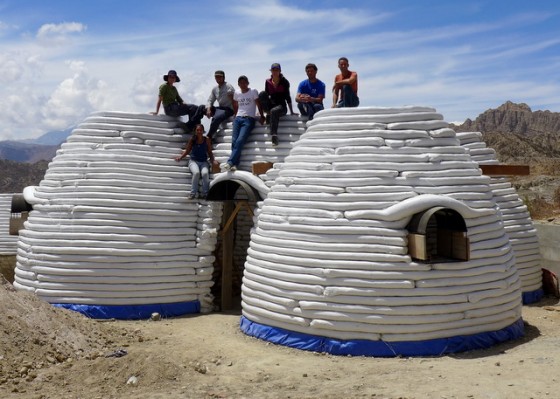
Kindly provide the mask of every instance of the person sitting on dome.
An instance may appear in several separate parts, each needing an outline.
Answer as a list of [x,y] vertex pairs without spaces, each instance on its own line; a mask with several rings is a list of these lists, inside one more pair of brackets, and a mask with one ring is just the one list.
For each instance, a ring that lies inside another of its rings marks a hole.
[[187,146],[180,156],[174,157],[177,162],[181,160],[190,154],[190,159],[188,166],[192,174],[192,182],[191,191],[189,195],[189,199],[195,199],[198,192],[200,178],[202,175],[202,193],[198,198],[207,198],[209,187],[209,177],[210,167],[208,162],[208,158],[213,165],[218,165],[217,161],[215,161],[212,150],[211,139],[204,136],[205,130],[203,124],[198,124],[195,129],[195,133],[188,142]]
[[291,115],[298,115],[293,112],[291,95],[290,94],[290,83],[281,72],[281,67],[279,63],[273,63],[270,69],[271,77],[265,81],[265,90],[259,93],[259,99],[264,110],[267,114],[266,120],[270,123],[270,128],[271,138],[273,146],[277,146],[279,142],[278,139],[278,127],[280,117],[287,114],[288,107]]
[[308,77],[308,78],[300,83],[298,87],[298,91],[295,99],[298,104],[298,108],[301,114],[308,117],[308,120],[312,120],[316,112],[324,109],[323,102],[325,95],[325,84],[320,80],[316,78],[317,70],[317,66],[312,63],[306,64],[305,71]]
[[263,124],[265,120],[259,98],[257,90],[249,88],[249,80],[244,74],[238,78],[238,84],[240,88],[239,92],[235,91],[233,105],[235,118],[233,122],[232,137],[232,152],[227,162],[221,166],[221,171],[235,171],[239,164],[243,147],[255,124],[256,110],[258,108],[260,115],[260,123]]
[[353,107],[359,107],[358,86],[358,77],[357,73],[349,70],[349,60],[345,57],[341,57],[338,61],[338,66],[341,73],[335,76],[335,79],[333,89],[333,99],[332,108]]
[[[221,70],[217,70],[214,75],[217,85],[212,90],[206,105],[206,115],[208,118],[212,118],[207,136],[212,140],[220,125],[223,122],[233,115],[233,97],[235,90],[232,85],[225,81],[225,72]],[[213,106],[216,101],[218,106]]]
[[202,118],[204,115],[204,106],[202,105],[198,106],[193,104],[186,104],[179,94],[177,89],[173,84],[181,81],[175,70],[170,70],[167,74],[163,75],[163,79],[166,83],[162,84],[159,88],[159,94],[155,112],[152,112],[153,115],[157,115],[162,104],[166,115],[177,117],[185,115],[189,115],[189,120],[186,124],[186,128],[188,133],[192,132],[197,124],[201,123]]

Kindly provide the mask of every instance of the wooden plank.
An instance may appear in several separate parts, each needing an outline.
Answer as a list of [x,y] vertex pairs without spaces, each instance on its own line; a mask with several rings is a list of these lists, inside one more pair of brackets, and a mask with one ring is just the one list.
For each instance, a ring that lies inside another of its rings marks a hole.
[[409,253],[412,258],[423,260],[427,260],[428,256],[426,244],[426,236],[422,234],[410,233],[408,235],[408,245]]
[[235,218],[234,205],[233,201],[224,201],[222,223],[225,226],[222,231],[222,267],[221,290],[221,310],[223,311],[232,309],[233,305],[232,295],[233,259],[234,230],[232,227],[232,220]]
[[469,239],[464,232],[452,232],[452,238],[453,236],[452,245],[452,258],[455,259],[466,261],[470,260],[470,243]]
[[255,175],[265,174],[267,171],[273,167],[273,163],[271,162],[260,161],[258,162],[253,162],[252,165],[252,173]]
[[530,175],[530,167],[527,165],[505,165],[498,164],[494,165],[479,165],[484,175],[493,176],[497,176]]

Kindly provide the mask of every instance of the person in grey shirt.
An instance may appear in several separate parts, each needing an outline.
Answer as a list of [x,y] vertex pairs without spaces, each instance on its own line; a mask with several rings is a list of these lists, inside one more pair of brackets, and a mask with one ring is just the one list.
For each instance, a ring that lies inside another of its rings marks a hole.
[[[213,137],[222,122],[229,118],[233,115],[233,98],[235,91],[234,87],[225,81],[225,73],[221,70],[217,70],[214,75],[217,85],[212,90],[207,102],[206,109],[206,115],[208,118],[212,118],[207,136],[213,141]],[[216,101],[218,106],[213,106]]]

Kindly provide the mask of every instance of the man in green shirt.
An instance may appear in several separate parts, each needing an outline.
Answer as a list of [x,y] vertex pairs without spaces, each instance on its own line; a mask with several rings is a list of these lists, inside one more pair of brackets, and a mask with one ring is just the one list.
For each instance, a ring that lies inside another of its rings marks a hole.
[[185,104],[183,100],[180,96],[174,84],[180,82],[180,79],[175,70],[171,70],[162,78],[167,83],[162,84],[159,89],[159,94],[155,112],[151,114],[157,115],[162,104],[166,115],[177,117],[185,115],[189,115],[189,120],[186,124],[187,131],[194,131],[194,127],[198,124],[200,124],[205,112],[205,106],[203,105]]

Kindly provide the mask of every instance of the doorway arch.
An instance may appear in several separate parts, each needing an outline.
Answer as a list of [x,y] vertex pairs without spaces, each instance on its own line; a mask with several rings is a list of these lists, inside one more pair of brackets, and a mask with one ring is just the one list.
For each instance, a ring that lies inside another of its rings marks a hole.
[[[250,230],[253,224],[253,210],[259,201],[264,200],[269,190],[262,180],[248,172],[240,171],[219,174],[211,183],[207,199],[209,201],[222,202],[223,208],[220,233],[215,253],[216,257],[215,268],[215,282],[218,287],[214,294],[220,297],[220,310],[225,311],[231,310],[234,306],[234,298],[236,289],[241,287],[241,279],[250,236]],[[242,258],[243,262],[238,260],[236,265],[235,259]],[[239,223],[239,218],[243,218],[243,223]]]

